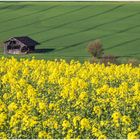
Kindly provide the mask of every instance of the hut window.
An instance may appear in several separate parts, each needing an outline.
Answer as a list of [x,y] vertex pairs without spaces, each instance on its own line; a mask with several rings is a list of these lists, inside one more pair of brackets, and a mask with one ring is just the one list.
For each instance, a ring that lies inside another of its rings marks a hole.
[[10,49],[12,49],[10,45],[8,45],[7,47],[8,51]]
[[13,41],[13,44],[16,44],[16,41]]
[[14,46],[14,49],[19,49],[21,47],[19,46]]
[[16,44],[16,41],[10,41],[9,45],[10,43],[10,45],[15,44]]

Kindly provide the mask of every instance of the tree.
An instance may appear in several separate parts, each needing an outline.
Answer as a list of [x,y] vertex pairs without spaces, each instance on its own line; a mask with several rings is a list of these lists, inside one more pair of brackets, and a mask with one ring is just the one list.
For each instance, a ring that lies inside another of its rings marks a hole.
[[102,52],[104,51],[102,47],[102,44],[100,40],[96,40],[94,41],[89,43],[87,48],[89,53],[94,57],[97,58],[103,57],[101,56],[105,53]]

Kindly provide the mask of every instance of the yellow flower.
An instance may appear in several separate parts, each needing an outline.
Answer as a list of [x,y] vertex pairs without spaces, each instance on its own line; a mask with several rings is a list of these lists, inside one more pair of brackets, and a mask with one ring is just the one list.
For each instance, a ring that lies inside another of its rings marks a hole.
[[35,126],[38,122],[37,121],[37,117],[30,117],[26,115],[25,115],[23,119],[22,120],[22,125],[25,131],[27,128],[31,128]]
[[100,130],[94,126],[92,128],[92,135],[98,138],[98,137],[102,136],[102,134]]
[[81,128],[84,129],[90,129],[91,128],[89,120],[87,118],[83,118],[80,122]]
[[30,120],[30,124],[29,127],[33,127],[38,123],[37,120],[32,117]]
[[75,116],[73,119],[73,123],[75,127],[79,124],[76,124],[80,121],[81,117],[79,116]]
[[28,68],[24,68],[23,71],[22,71],[24,76],[26,76],[30,73],[29,72]]
[[19,99],[23,98],[23,96],[22,92],[18,91],[20,92],[17,92],[17,96],[16,94],[18,100],[21,100]]
[[99,136],[98,139],[107,139],[107,137],[106,136],[102,134],[102,135]]
[[0,100],[0,112],[5,111],[6,111],[6,107],[5,103]]
[[132,132],[128,133],[127,138],[130,139],[139,139],[139,137],[137,135],[138,132],[136,131],[134,132]]
[[120,112],[115,112],[112,114],[112,118],[115,120],[118,120],[121,116]]
[[20,123],[20,118],[21,116],[16,114],[12,116],[9,123],[11,128],[16,127],[14,126],[18,125],[19,121]]
[[80,100],[83,100],[88,97],[88,94],[86,92],[82,92],[79,97]]
[[121,113],[119,112],[115,112],[112,114],[113,122],[117,124],[115,124],[117,128],[119,125],[119,123],[118,122],[121,117]]
[[13,102],[8,106],[9,111],[15,111],[17,108],[17,104]]
[[9,99],[9,96],[11,96],[7,93],[6,92],[3,96],[4,101],[5,100]]
[[51,110],[55,109],[55,104],[54,103],[50,103],[49,106],[50,111]]
[[92,129],[92,133],[95,133],[99,130],[97,128],[93,126]]
[[71,129],[69,129],[66,136],[66,139],[71,139],[73,136],[73,130]]
[[62,126],[64,130],[70,127],[71,126],[69,121],[65,120],[62,122]]
[[12,131],[13,134],[16,134],[17,132],[17,128],[13,128]]
[[58,122],[53,118],[52,118],[45,120],[43,123],[43,127],[48,127],[52,129],[54,128],[55,129],[59,128],[58,127]]
[[93,108],[93,112],[94,111],[96,115],[100,116],[102,112],[101,108],[98,106],[94,106]]
[[131,123],[131,118],[128,116],[124,115],[123,117],[122,115],[122,122],[128,125],[132,124]]
[[94,84],[98,84],[98,78],[95,77],[91,79],[91,83]]
[[38,138],[41,139],[47,139],[48,137],[48,133],[45,131],[40,131],[38,134]]
[[0,132],[0,139],[7,139],[7,136],[5,132]]
[[46,104],[43,102],[39,102],[39,109],[42,110],[46,109]]
[[0,112],[0,127],[4,124],[7,118],[7,114],[2,112],[1,114]]
[[54,122],[54,126],[53,126],[56,130],[58,127],[58,123],[56,122]]
[[71,91],[69,94],[69,99],[72,100],[76,99],[76,95],[74,91]]
[[29,99],[32,98],[36,97],[36,93],[37,94],[34,88],[30,85],[27,87],[27,96]]
[[109,122],[110,121],[100,121],[101,128],[103,126],[107,126]]

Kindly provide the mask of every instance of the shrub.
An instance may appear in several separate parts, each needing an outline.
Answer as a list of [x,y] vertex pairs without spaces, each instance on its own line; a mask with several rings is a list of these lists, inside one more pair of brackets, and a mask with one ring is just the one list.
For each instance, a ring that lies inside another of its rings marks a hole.
[[90,60],[90,62],[91,64],[96,63],[100,63],[100,59],[99,59],[95,57],[91,57]]
[[127,63],[130,64],[132,64],[132,66],[138,66],[140,63],[140,61],[139,60],[134,58],[129,58],[131,59],[128,59]]
[[118,63],[117,58],[116,56],[110,55],[107,55],[103,56],[100,60],[100,62],[106,64],[104,65],[108,65],[108,63],[118,64],[116,63]]
[[92,42],[89,43],[87,48],[89,53],[94,57],[99,58],[103,55],[103,51],[102,44],[100,40],[94,40],[96,41]]

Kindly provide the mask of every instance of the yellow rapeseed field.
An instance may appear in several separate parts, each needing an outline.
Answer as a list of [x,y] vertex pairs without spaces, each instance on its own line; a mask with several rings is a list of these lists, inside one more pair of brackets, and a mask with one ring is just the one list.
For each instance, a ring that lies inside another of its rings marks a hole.
[[73,60],[69,63],[64,60],[56,61],[58,60],[51,61],[31,59],[32,60],[24,59],[18,60],[14,58],[1,58],[0,61],[0,138],[37,138],[41,139],[46,138],[50,139],[53,138],[64,138],[87,139],[95,138],[99,139],[114,138],[124,138],[133,139],[140,138],[140,67],[132,67],[131,64],[114,65],[106,66],[103,64],[90,64],[88,61],[82,64]]

